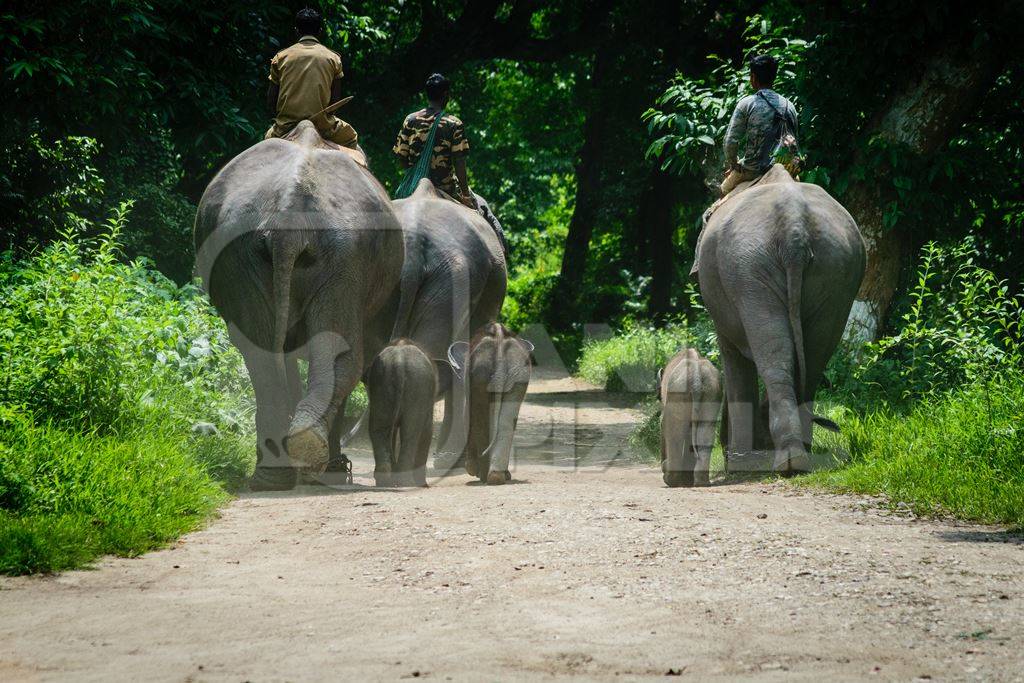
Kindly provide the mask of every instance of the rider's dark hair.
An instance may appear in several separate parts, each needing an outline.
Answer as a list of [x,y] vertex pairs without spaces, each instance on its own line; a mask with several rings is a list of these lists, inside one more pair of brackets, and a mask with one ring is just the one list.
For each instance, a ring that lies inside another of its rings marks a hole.
[[774,83],[778,70],[778,59],[772,55],[763,54],[751,57],[749,61],[750,70],[760,84],[767,87]]
[[450,82],[446,77],[439,73],[435,73],[429,76],[425,84],[425,93],[430,100],[438,100],[449,92],[450,86]]
[[295,19],[295,26],[298,32],[302,35],[318,35],[322,27],[322,18],[320,13],[315,9],[309,7],[305,7],[297,12]]

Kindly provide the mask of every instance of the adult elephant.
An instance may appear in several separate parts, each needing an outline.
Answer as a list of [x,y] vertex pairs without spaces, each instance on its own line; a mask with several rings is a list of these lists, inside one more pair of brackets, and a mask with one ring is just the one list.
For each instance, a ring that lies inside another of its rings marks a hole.
[[[296,466],[320,472],[339,448],[341,406],[376,355],[389,340],[397,313],[404,244],[401,229],[385,190],[366,169],[338,147],[323,140],[310,122],[301,122],[287,138],[262,141],[234,158],[212,181],[200,201],[194,232],[198,268],[211,300],[228,325],[231,339],[242,353],[255,391],[258,457],[253,489],[285,489],[295,485]],[[297,362],[302,356],[309,362],[306,386],[300,380]]]
[[[446,360],[449,346],[456,341],[468,341],[471,332],[498,318],[507,288],[507,268],[502,245],[494,229],[480,214],[438,192],[429,179],[422,179],[411,197],[393,202],[394,210],[405,233],[405,260],[402,268],[400,309],[394,337],[407,337],[424,349],[435,360]],[[446,366],[439,368],[439,393],[445,397],[445,416],[438,442],[442,450],[456,454],[461,453],[466,430],[465,415],[465,386],[455,382],[451,370]]]
[[758,413],[758,377],[763,381],[769,406],[768,427],[775,446],[774,470],[783,473],[808,469],[813,415],[813,400],[827,363],[838,344],[865,270],[865,249],[862,236],[850,214],[820,186],[797,182],[778,164],[756,184],[724,202],[711,217],[699,245],[699,281],[702,297],[716,327],[724,370],[727,406],[726,447],[729,454],[749,453],[754,447],[755,420]]

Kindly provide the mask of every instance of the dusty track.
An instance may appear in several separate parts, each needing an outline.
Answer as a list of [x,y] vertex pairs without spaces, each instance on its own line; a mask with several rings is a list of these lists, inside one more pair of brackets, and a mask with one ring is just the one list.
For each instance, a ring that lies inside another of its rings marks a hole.
[[[637,414],[622,401],[541,376],[523,412],[522,453],[532,460],[517,467],[513,486],[474,486],[465,475],[442,479],[426,490],[385,491],[359,486],[341,490],[306,486],[293,493],[242,496],[205,530],[188,536],[172,548],[136,559],[106,559],[94,570],[47,577],[0,579],[0,680],[70,679],[243,680],[427,679],[432,680],[632,680],[678,673],[688,677],[940,679],[1024,680],[1024,541],[997,529],[916,520],[878,511],[870,500],[798,493],[783,484],[723,484],[702,490],[667,490],[651,467],[619,463],[609,467]],[[357,460],[357,483],[368,483],[368,459]]]

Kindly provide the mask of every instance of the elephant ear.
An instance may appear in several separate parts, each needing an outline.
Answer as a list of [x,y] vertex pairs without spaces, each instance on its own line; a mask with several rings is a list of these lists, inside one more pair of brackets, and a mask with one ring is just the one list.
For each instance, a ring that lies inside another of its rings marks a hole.
[[464,376],[469,353],[469,346],[468,342],[462,341],[457,341],[450,345],[448,349],[448,361],[456,375],[461,380]]
[[525,338],[519,337],[518,340],[523,346],[529,354],[533,354],[535,350],[535,346],[532,342]]
[[432,360],[439,375],[444,372],[450,372],[456,377],[460,376],[459,371],[453,364],[452,362],[446,359],[434,358]]

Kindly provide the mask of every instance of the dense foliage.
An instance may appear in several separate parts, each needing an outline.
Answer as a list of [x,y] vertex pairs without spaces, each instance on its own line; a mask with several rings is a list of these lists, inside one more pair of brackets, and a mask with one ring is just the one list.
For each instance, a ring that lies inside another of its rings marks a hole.
[[127,206],[121,206],[97,232],[101,237],[88,241],[72,231],[26,262],[4,263],[0,275],[0,373],[0,571],[16,573],[69,567],[108,551],[131,555],[173,538],[203,520],[225,496],[224,487],[239,483],[252,466],[252,404],[240,356],[229,344],[223,324],[193,286],[178,287],[144,262],[121,262],[118,238],[127,221]]
[[[720,143],[733,103],[747,91],[744,59],[752,51],[770,51],[784,62],[777,88],[799,106],[806,179],[821,184],[843,201],[872,239],[870,283],[890,272],[892,311],[876,342],[840,353],[829,369],[829,403],[848,433],[827,446],[855,464],[819,482],[892,495],[983,519],[1015,519],[1007,512],[1019,497],[1020,369],[1024,142],[1024,68],[1012,52],[1024,21],[1020,3],[736,1],[727,5],[673,0],[514,0],[322,1],[325,44],[343,54],[346,92],[356,98],[342,113],[358,130],[375,174],[390,188],[401,175],[389,152],[403,115],[422,106],[421,85],[429,72],[444,71],[455,84],[451,111],[464,119],[471,144],[470,183],[496,207],[511,244],[510,284],[503,317],[512,328],[544,323],[570,366],[607,388],[649,388],[656,369],[684,342],[714,354],[713,330],[687,280],[699,218],[721,170]],[[71,566],[103,552],[137,553],[198,523],[251,464],[249,383],[218,319],[192,283],[191,220],[204,187],[225,162],[261,138],[271,118],[263,103],[270,57],[293,40],[293,6],[259,0],[214,3],[72,0],[44,3],[13,0],[0,9],[0,112],[0,365],[0,569],[22,571]],[[583,323],[607,323],[618,335],[586,341]],[[971,457],[958,460],[941,435],[959,434]],[[974,479],[995,493],[983,500],[967,490]],[[657,443],[651,419],[638,442]]]

